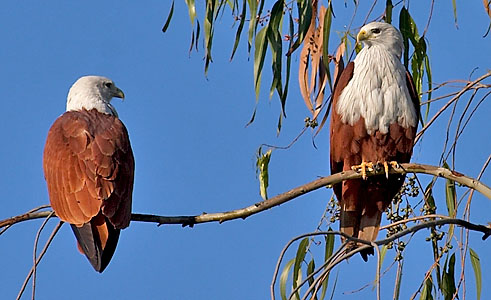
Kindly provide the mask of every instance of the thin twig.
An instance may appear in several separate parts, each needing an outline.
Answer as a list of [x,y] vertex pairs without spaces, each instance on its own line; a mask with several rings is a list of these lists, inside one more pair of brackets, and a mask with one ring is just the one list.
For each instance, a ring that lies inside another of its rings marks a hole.
[[377,296],[377,300],[380,300],[380,278],[381,264],[382,264],[380,251],[379,246],[374,243],[372,243],[372,247],[374,248],[377,255],[377,259],[376,278]]
[[429,28],[430,23],[432,18],[434,6],[434,2],[436,1],[432,0],[431,3],[430,10],[426,26],[425,27],[425,28],[421,37],[424,38],[426,35],[427,31]]
[[[342,250],[346,244],[353,241],[359,244],[364,244],[338,257],[326,266],[324,272],[319,275],[318,278],[323,276],[327,272],[331,270],[336,265],[357,253],[373,246],[385,245],[408,234],[414,233],[422,229],[451,224],[461,226],[471,230],[480,232],[484,234],[482,238],[484,240],[491,235],[491,227],[472,223],[461,219],[441,219],[429,221],[410,227],[384,239],[371,242],[353,237],[338,231],[327,231],[307,233],[298,236],[290,240],[285,246],[279,256],[273,276],[272,282],[270,287],[272,299],[275,299],[274,292],[274,288],[279,271],[280,266],[285,254],[288,249],[294,242],[307,237],[332,234],[344,237],[347,241],[342,246]],[[306,293],[309,294],[315,284],[312,284]]]
[[42,231],[48,222],[50,218],[54,215],[54,212],[50,212],[52,213],[47,217],[46,218],[41,225],[36,235],[33,250],[33,263],[32,284],[32,300],[34,300],[35,296],[36,276],[37,266],[36,268],[37,262],[36,264],[37,258],[36,258],[38,242]]
[[[49,208],[51,206],[49,205],[43,205],[32,209],[28,211],[25,215],[28,215],[43,209]],[[4,226],[6,225],[2,225],[2,221],[0,221],[0,228],[4,227],[2,228],[4,229],[0,230],[0,235],[1,235],[7,230],[11,227],[12,223],[11,225]],[[47,215],[42,217],[41,218],[47,217]],[[16,218],[15,216],[14,218]]]
[[430,218],[436,218],[445,219],[449,219],[450,217],[443,215],[434,214],[430,214],[428,215],[418,216],[406,219],[401,220],[396,222],[391,223],[380,227],[380,230],[386,229],[392,227],[393,227],[410,222],[412,222],[420,220],[424,220]]
[[35,266],[32,267],[29,272],[17,296],[16,300],[19,300],[23,293],[26,287],[28,282],[34,271],[34,267],[37,266],[43,257],[52,241],[57,233],[61,227],[63,223],[64,222],[60,221],[59,222],[52,232],[46,243],[39,256],[36,262]]
[[431,120],[426,123],[425,125],[416,136],[415,144],[418,141],[422,135],[441,114],[455,101],[473,86],[483,80],[491,76],[491,71],[488,71],[488,72],[475,80],[469,83],[461,90],[450,100],[433,116]]

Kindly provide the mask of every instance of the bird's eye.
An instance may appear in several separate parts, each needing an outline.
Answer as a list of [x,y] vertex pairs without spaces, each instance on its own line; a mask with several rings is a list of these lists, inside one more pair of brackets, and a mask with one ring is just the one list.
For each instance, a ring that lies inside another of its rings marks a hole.
[[375,29],[371,29],[371,32],[375,34],[377,34],[381,32],[382,31],[378,28],[373,28]]
[[111,82],[107,82],[103,84],[106,86],[104,87],[111,88],[112,87],[112,83]]

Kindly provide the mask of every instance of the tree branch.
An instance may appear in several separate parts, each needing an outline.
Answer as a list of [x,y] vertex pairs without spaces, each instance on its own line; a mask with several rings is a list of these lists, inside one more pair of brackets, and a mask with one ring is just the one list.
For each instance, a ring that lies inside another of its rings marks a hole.
[[[244,219],[250,216],[282,204],[305,194],[324,187],[329,187],[344,180],[361,178],[361,174],[354,171],[345,171],[328,176],[320,178],[311,182],[292,189],[286,192],[264,201],[258,202],[250,206],[240,209],[225,212],[211,213],[204,213],[200,215],[182,216],[163,216],[147,214],[132,214],[132,221],[156,223],[159,225],[168,224],[180,224],[184,226],[192,226],[200,223],[217,222],[221,223],[227,221],[237,219]],[[389,172],[393,174],[420,173],[432,175],[452,180],[470,188],[478,191],[491,200],[491,188],[477,180],[457,172],[445,168],[429,165],[410,163],[406,163],[391,169]],[[43,211],[41,212],[31,212],[0,221],[0,228],[12,225],[23,221],[47,217],[51,211]],[[381,175],[384,174],[383,167],[376,167],[374,171],[368,173],[367,176]]]
[[[285,246],[281,252],[277,262],[270,287],[271,297],[274,300],[275,298],[275,285],[279,271],[280,266],[286,252],[293,243],[306,237],[310,237],[330,234],[344,237],[346,241],[341,246],[338,251],[334,254],[321,266],[312,272],[311,277],[320,271],[329,272],[339,263],[349,258],[355,254],[371,247],[385,245],[409,234],[414,233],[422,229],[435,227],[436,226],[453,224],[475,231],[483,233],[483,241],[491,235],[491,227],[472,223],[461,219],[443,218],[445,219],[426,221],[403,230],[387,238],[371,242],[359,239],[338,231],[325,231],[313,232],[300,235],[290,240]],[[351,242],[355,242],[361,245],[356,248],[346,248],[346,246]],[[293,293],[297,291],[307,282],[308,278],[307,278],[298,285],[296,289],[291,292]],[[344,253],[339,251],[345,248]],[[305,293],[309,294],[310,290]],[[311,287],[315,285],[312,283]]]

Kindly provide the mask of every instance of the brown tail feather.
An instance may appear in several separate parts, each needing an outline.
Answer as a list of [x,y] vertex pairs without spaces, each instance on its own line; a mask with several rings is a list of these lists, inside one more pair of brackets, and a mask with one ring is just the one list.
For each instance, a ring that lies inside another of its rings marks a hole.
[[[359,219],[360,217],[358,212],[354,211],[346,211],[343,209],[341,209],[340,216],[340,231],[350,236],[352,236],[356,237],[358,233],[359,227]],[[344,243],[344,238],[342,238],[342,239]]]
[[[379,232],[382,212],[377,210],[373,216],[363,215],[360,216],[358,212],[354,211],[346,211],[341,208],[340,219],[340,231],[354,237],[365,240],[370,241],[375,241]],[[374,248],[369,248],[360,252],[361,255],[364,261],[368,261],[368,255],[374,255]],[[342,238],[343,243],[345,238]],[[356,244],[353,245],[356,247]]]
[[373,216],[363,215],[361,216],[360,227],[358,235],[359,238],[364,240],[371,241],[375,241],[377,238],[378,232],[379,232],[382,213],[381,211],[376,211],[374,215]]
[[103,272],[109,263],[115,251],[117,243],[119,239],[120,229],[115,229],[113,225],[109,221],[109,220],[100,214],[94,218],[88,223],[86,223],[80,227],[73,225],[71,227],[77,239],[79,250],[86,256],[93,267],[97,272]]
[[[380,227],[382,212],[377,210],[373,216],[362,215],[360,223],[360,229],[358,233],[358,238],[368,241],[376,241]],[[368,255],[373,255],[374,251],[373,247],[366,249],[361,251],[360,253],[364,261],[368,261]]]

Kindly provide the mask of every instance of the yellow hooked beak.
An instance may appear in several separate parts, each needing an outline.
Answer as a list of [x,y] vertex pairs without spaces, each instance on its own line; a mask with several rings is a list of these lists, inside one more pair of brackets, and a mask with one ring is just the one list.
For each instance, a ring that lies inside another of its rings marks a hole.
[[359,42],[366,40],[370,37],[370,35],[366,30],[362,30],[358,33],[357,38],[357,43],[361,43]]
[[113,95],[115,96],[113,97],[122,98],[120,99],[124,100],[125,96],[123,91],[120,89],[116,87],[116,89]]

